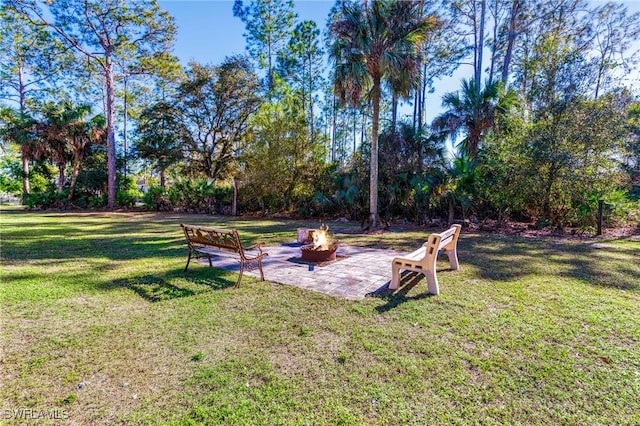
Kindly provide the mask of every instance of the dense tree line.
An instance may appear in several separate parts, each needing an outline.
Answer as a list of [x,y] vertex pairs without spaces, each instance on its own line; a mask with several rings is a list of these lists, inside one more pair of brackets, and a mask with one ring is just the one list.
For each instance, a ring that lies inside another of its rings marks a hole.
[[[173,19],[154,2],[71,0],[43,4],[29,0],[4,0],[1,7],[0,58],[0,135],[2,139],[2,190],[21,193],[25,204],[33,206],[132,206],[137,198],[152,208],[235,213],[250,212],[345,216],[375,228],[398,218],[420,224],[495,219],[498,226],[506,219],[525,220],[541,226],[593,226],[598,201],[607,200],[609,220],[637,220],[640,191],[640,110],[636,87],[628,87],[624,78],[637,69],[638,52],[632,50],[640,32],[640,17],[614,2],[596,7],[586,0],[496,0],[336,1],[322,29],[314,21],[298,21],[293,0],[234,1],[232,11],[246,26],[247,53],[227,57],[222,63],[180,66],[170,52],[175,30]],[[438,100],[430,94],[441,79],[461,69],[470,70],[458,89]]]

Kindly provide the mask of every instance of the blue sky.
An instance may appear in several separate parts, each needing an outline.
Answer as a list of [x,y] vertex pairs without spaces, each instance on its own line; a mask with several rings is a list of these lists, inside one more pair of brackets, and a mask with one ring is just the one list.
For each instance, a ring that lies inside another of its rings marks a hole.
[[[232,14],[233,0],[159,0],[160,7],[174,16],[178,29],[174,52],[184,66],[191,60],[207,64],[219,64],[226,56],[245,52],[246,43],[243,35],[245,28],[241,20]],[[295,10],[298,15],[298,20],[314,20],[320,29],[324,31],[329,11],[333,4],[334,0],[295,0]],[[427,113],[428,122],[440,112],[440,99],[445,92],[456,90],[462,77],[466,75],[465,70],[461,70],[452,78],[447,79],[440,84],[437,91],[431,95],[430,103],[431,107]],[[411,114],[412,108],[401,107],[400,114]]]
[[[175,18],[178,29],[174,52],[184,66],[191,60],[206,64],[218,64],[227,56],[244,52],[246,44],[243,35],[245,31],[244,25],[239,18],[232,15],[233,0],[159,0],[160,7],[170,13]],[[461,66],[455,74],[436,83],[436,91],[427,99],[429,106],[427,116],[428,122],[440,111],[440,101],[443,94],[458,89],[462,78],[468,77],[471,73],[470,67]],[[324,29],[329,11],[334,2],[333,0],[295,0],[295,7],[299,20],[315,20],[319,28]],[[631,12],[640,12],[640,0],[621,0]],[[635,77],[631,77],[635,82],[636,88],[640,87],[640,72]],[[591,0],[592,5],[603,5],[608,0]],[[637,41],[634,48],[640,49],[640,41]]]
[[[227,56],[244,52],[246,44],[243,35],[245,31],[244,25],[239,18],[232,15],[233,0],[159,0],[160,7],[168,12],[175,18],[178,28],[178,34],[174,52],[184,64],[193,59],[201,63],[208,63],[215,64],[219,63]],[[315,0],[296,0],[295,5],[299,20],[315,20],[319,28],[324,29],[326,20],[333,1]]]

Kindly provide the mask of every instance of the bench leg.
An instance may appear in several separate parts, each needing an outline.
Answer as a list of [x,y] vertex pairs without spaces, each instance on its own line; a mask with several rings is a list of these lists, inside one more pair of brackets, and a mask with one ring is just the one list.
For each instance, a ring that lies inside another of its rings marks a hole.
[[265,281],[264,275],[262,267],[262,261],[261,258],[258,262],[258,269],[259,267],[261,281]]
[[392,278],[389,287],[389,289],[396,289],[399,287],[400,277],[400,265],[395,263],[396,262],[392,262]]
[[187,263],[185,267],[184,272],[186,272],[190,263],[192,252],[191,254],[191,250],[190,252],[189,250]]
[[458,258],[456,249],[452,249],[454,250],[446,250],[445,253],[447,256],[449,260],[450,266],[452,270],[458,270],[459,268]]
[[428,287],[428,293],[436,295],[439,294],[439,286],[437,278],[435,268],[434,270],[430,270],[424,271],[424,274],[426,278]]
[[244,263],[242,260],[240,263],[239,275],[235,288],[239,288],[241,283],[242,278],[244,269]]

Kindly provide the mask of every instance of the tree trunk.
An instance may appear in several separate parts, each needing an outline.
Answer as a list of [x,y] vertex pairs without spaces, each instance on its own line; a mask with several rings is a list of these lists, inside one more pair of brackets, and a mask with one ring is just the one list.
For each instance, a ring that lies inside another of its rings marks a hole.
[[313,109],[314,105],[313,100],[313,87],[312,66],[312,62],[310,58],[308,59],[309,65],[308,72],[310,77],[309,80],[309,107],[310,141],[313,145],[314,137],[314,118]]
[[160,185],[162,189],[165,189],[166,183],[165,169],[163,168],[159,171],[160,173]]
[[352,155],[355,154],[356,150],[357,134],[357,112],[356,108],[353,108],[353,115],[352,117],[353,121],[352,125],[353,141],[353,148]]
[[505,54],[502,72],[502,81],[506,86],[508,79],[509,73],[509,69],[516,37],[517,35],[517,22],[520,6],[521,0],[513,0],[510,19],[506,53]]
[[63,163],[59,163],[58,166],[59,171],[58,182],[58,192],[60,195],[63,191],[64,181],[64,176],[65,164]]
[[594,96],[594,100],[597,100],[599,96],[600,87],[601,85],[602,77],[605,71],[604,58],[601,58],[601,61],[599,67],[598,65],[598,70],[596,80],[596,84]]
[[28,158],[23,151],[21,157],[22,165],[22,177],[23,193],[22,202],[24,203],[27,197],[30,192],[29,175],[29,165]]
[[[498,20],[499,16],[500,5],[498,1],[494,2],[495,9],[492,14],[494,16],[493,29],[493,43],[491,43],[491,58],[489,75],[488,80],[489,82],[493,82],[494,78],[495,65],[497,58],[497,45],[499,25]],[[490,6],[491,9],[491,3]]]
[[268,85],[269,99],[272,99],[273,91],[273,80],[272,57],[272,47],[271,38],[269,35],[267,43],[268,55],[268,72],[267,70],[268,76],[267,75],[268,80]]
[[127,76],[124,79],[124,99],[123,106],[124,110],[123,119],[123,147],[124,159],[123,157],[124,163],[124,177],[126,180],[127,174],[127,151],[128,147],[127,132],[128,110],[127,99]]
[[475,75],[477,93],[480,93],[481,80],[483,69],[482,70],[484,43],[484,30],[485,24],[486,4],[486,0],[481,0],[481,6],[480,25],[478,38],[477,45],[477,62],[476,77]]
[[427,66],[426,62],[423,64],[422,81],[420,84],[420,91],[418,107],[418,127],[419,131],[422,131],[424,126],[424,118],[426,106],[426,87],[427,83],[426,80]]
[[450,228],[454,221],[454,215],[455,213],[453,199],[452,197],[449,198],[448,215],[448,225]]
[[[415,91],[413,114],[413,131],[415,134],[418,130],[422,131],[422,120],[418,118],[418,114],[422,114],[423,104],[423,93],[422,89],[426,84],[426,65],[427,61],[425,49],[425,44],[423,44],[420,49],[420,62],[418,63],[419,75],[419,84]],[[422,19],[425,17],[425,4],[424,0],[419,0],[420,12],[419,18]]]
[[[21,149],[22,173],[22,181],[23,191],[22,202],[25,203],[27,197],[30,192],[29,173],[29,161],[28,156],[25,149]],[[26,88],[23,79],[24,77],[22,68],[20,66],[19,71],[19,95],[20,109],[21,119],[23,118],[26,110]]]
[[333,119],[332,138],[331,157],[331,161],[335,163],[336,157],[336,137],[337,115],[337,100],[334,92],[333,97]]
[[371,146],[370,169],[370,212],[369,216],[370,228],[377,228],[379,219],[378,216],[378,140],[379,118],[379,108],[381,93],[381,81],[380,77],[375,77],[373,80],[372,97],[372,133]]
[[71,178],[69,195],[68,196],[68,201],[72,201],[79,171],[80,167],[80,159],[78,158],[74,158],[73,165],[72,178]]
[[392,132],[395,133],[396,131],[397,118],[398,102],[397,94],[395,92],[392,92],[392,124],[391,122],[392,128]]
[[361,140],[361,146],[366,140],[366,127],[367,119],[365,109],[363,106],[361,113]]
[[232,206],[232,210],[231,212],[232,216],[237,216],[237,208],[238,188],[238,178],[234,176],[233,183],[233,193]]
[[107,133],[107,158],[108,180],[108,188],[107,209],[114,209],[116,197],[116,160],[115,137],[114,112],[115,96],[114,87],[113,64],[109,49],[107,49],[105,70],[106,90],[106,111]]
[[412,128],[415,133],[417,130],[417,115],[418,105],[420,101],[419,99],[420,93],[420,89],[417,89],[414,94],[413,111],[413,115]]

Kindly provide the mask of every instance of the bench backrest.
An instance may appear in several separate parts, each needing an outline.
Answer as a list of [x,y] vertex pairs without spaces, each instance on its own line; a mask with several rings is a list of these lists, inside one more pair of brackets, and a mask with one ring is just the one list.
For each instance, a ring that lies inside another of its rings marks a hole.
[[207,227],[205,227],[181,224],[180,226],[183,228],[188,244],[191,248],[206,246],[207,247],[213,247],[242,254],[243,254],[243,248],[240,241],[239,236],[236,230],[224,230]]
[[427,242],[422,245],[426,248],[424,260],[432,259],[435,256],[437,256],[439,250],[443,249],[447,250],[456,248],[457,242],[461,229],[461,225],[455,224],[447,230],[440,233],[435,233],[430,235]]

